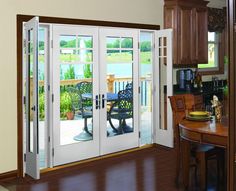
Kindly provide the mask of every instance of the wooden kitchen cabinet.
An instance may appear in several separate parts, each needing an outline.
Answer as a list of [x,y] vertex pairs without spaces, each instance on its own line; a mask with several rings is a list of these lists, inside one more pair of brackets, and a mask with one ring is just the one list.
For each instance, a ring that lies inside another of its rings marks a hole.
[[173,57],[173,64],[178,65],[195,65],[201,63],[208,63],[208,25],[207,2],[202,0],[165,0],[164,9],[164,28],[173,28],[173,50],[174,48]]

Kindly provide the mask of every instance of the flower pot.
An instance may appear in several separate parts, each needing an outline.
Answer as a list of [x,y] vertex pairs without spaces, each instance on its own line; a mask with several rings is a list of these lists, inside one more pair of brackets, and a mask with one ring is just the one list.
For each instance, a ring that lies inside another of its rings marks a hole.
[[67,120],[73,120],[74,118],[74,113],[72,112],[67,112],[66,114]]

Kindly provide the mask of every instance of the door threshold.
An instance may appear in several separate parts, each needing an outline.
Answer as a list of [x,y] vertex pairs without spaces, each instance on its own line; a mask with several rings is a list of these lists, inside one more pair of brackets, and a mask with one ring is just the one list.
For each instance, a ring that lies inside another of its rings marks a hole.
[[88,164],[88,163],[96,161],[113,157],[119,156],[124,154],[131,153],[137,151],[138,151],[149,148],[156,147],[156,145],[154,144],[149,144],[139,147],[126,150],[114,153],[109,154],[96,157],[88,159],[83,160],[76,162],[71,163],[50,168],[41,169],[40,172],[42,175],[46,174],[50,172],[56,171],[58,170],[67,168],[84,164]]

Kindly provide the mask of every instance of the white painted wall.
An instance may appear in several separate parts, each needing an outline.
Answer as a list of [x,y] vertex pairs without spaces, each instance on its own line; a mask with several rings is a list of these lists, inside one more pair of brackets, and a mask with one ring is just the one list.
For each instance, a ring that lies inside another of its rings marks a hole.
[[125,22],[162,25],[163,21],[163,0],[137,0],[133,1],[121,0],[95,0],[91,1],[73,0],[39,0],[41,1],[34,0],[2,0],[0,8],[0,21],[1,25],[0,36],[0,40],[1,44],[0,49],[1,62],[0,77],[1,84],[0,89],[0,164],[0,173],[18,169],[17,168],[17,83],[16,78],[17,74],[16,61],[16,14],[22,14],[35,15],[59,17],[85,19]]

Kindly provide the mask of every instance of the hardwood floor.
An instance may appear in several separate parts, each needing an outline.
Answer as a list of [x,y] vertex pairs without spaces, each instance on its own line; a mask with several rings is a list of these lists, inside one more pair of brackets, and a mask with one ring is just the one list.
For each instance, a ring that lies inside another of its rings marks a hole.
[[[0,182],[1,185],[12,191],[179,191],[175,186],[175,157],[174,150],[161,147],[156,148],[150,148],[114,157],[88,163],[73,167],[71,167],[54,172],[42,175],[40,180],[36,181],[29,178],[26,178],[22,180],[7,180]],[[197,189],[190,189],[193,191]],[[213,189],[208,189],[212,191]]]

